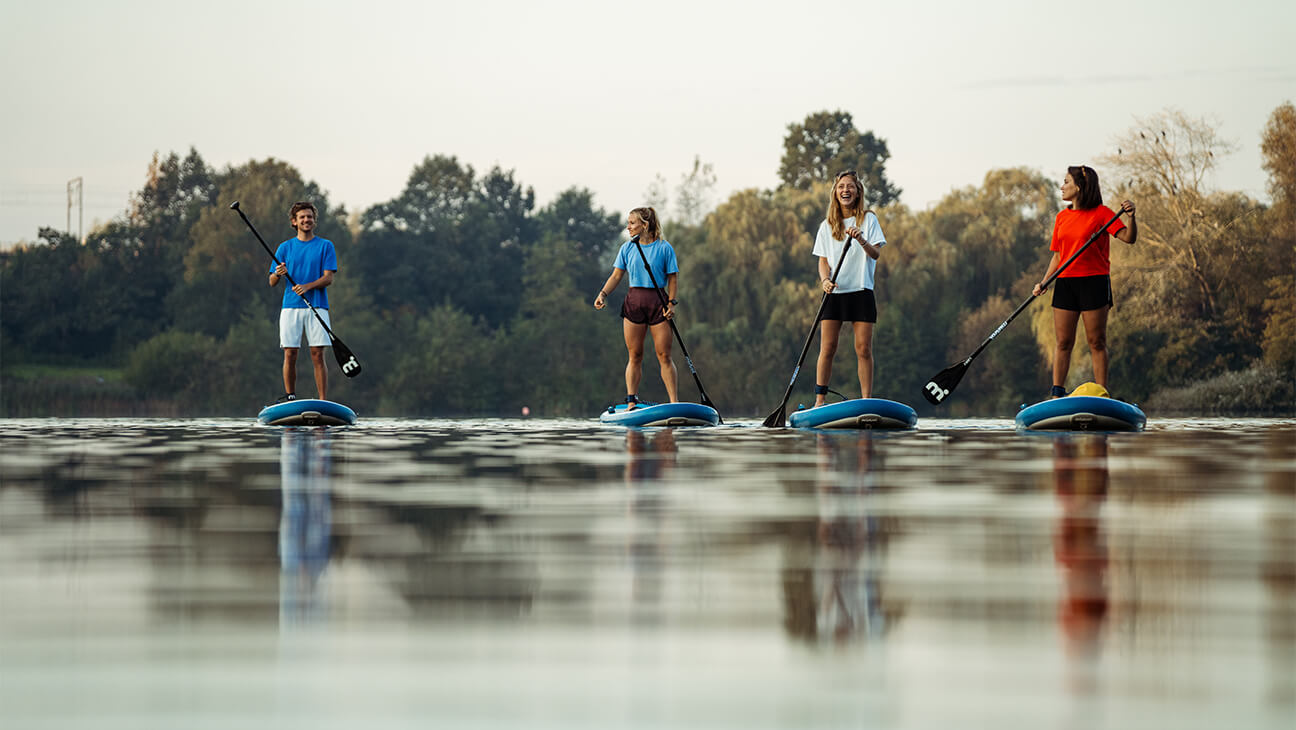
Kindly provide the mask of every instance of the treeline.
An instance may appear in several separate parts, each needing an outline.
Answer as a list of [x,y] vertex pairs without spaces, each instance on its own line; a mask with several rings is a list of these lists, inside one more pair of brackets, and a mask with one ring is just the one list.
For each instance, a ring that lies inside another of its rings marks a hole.
[[[271,244],[292,235],[286,215],[293,200],[312,199],[320,209],[318,232],[336,243],[340,272],[330,291],[334,328],[363,362],[364,374],[353,380],[331,372],[330,396],[373,416],[515,416],[524,405],[536,416],[588,416],[623,396],[624,347],[616,311],[624,286],[603,312],[590,306],[623,237],[624,213],[642,201],[620,201],[618,211],[603,209],[588,190],[573,186],[539,208],[532,190],[499,166],[482,173],[452,157],[432,156],[416,164],[399,196],[360,212],[348,212],[286,162],[271,159],[215,170],[194,150],[153,159],[145,184],[120,218],[91,233],[83,245],[64,233],[44,228],[39,243],[6,253],[0,268],[0,413],[41,416],[57,399],[46,376],[22,377],[23,365],[100,366],[123,373],[109,400],[85,395],[95,388],[80,377],[74,389],[86,415],[114,415],[125,398],[144,405],[130,413],[244,416],[281,393],[277,319],[281,290],[266,286],[269,259],[228,204],[236,199]],[[713,174],[699,160],[672,191],[659,175],[645,196],[667,211],[665,232],[681,259],[679,326],[709,393],[726,417],[760,416],[778,403],[819,302],[811,236],[825,213],[829,182],[838,170],[857,169],[889,240],[879,264],[875,395],[907,402],[932,416],[920,392],[929,376],[965,356],[1024,299],[1046,266],[1060,171],[992,170],[978,186],[953,191],[927,211],[911,211],[886,175],[887,144],[842,112],[819,112],[789,127],[776,190],[743,190],[710,207]],[[1121,398],[1169,408],[1259,413],[1291,412],[1296,351],[1296,110],[1286,103],[1275,110],[1261,140],[1273,203],[1205,188],[1207,173],[1228,147],[1209,124],[1170,111],[1140,121],[1097,166],[1109,205],[1129,196],[1138,202],[1141,238],[1134,248],[1113,242],[1112,389]],[[938,415],[1006,416],[1048,391],[1052,313],[1044,300],[997,337]],[[841,350],[832,387],[855,394],[853,352]],[[648,400],[665,396],[649,355],[642,394]],[[792,402],[810,400],[813,351]],[[1072,384],[1088,378],[1087,348],[1079,343]],[[301,364],[298,393],[314,394],[308,364]],[[687,370],[681,366],[681,394],[697,397]]]

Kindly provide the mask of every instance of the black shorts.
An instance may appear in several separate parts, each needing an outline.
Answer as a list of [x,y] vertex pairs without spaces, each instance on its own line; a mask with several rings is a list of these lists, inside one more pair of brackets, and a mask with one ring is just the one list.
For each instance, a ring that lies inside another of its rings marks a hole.
[[1098,310],[1114,304],[1109,274],[1092,276],[1059,278],[1055,280],[1052,307],[1058,309],[1081,312]]
[[834,293],[828,295],[822,320],[876,323],[877,317],[876,301],[873,290],[866,289],[854,292],[838,294]]
[[635,324],[657,325],[666,321],[663,311],[662,299],[658,290],[651,288],[645,288],[631,287],[623,303],[620,313],[621,317]]

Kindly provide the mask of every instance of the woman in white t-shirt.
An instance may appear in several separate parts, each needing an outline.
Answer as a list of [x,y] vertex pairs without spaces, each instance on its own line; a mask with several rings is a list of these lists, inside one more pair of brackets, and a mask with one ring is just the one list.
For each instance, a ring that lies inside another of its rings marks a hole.
[[[842,322],[852,322],[858,374],[862,397],[871,398],[873,379],[872,333],[877,319],[877,308],[873,290],[876,263],[881,247],[887,243],[876,215],[865,208],[862,198],[863,188],[854,169],[836,175],[826,219],[819,226],[813,252],[817,258],[822,289],[829,294],[820,325],[821,344],[816,373],[815,406],[822,406],[827,395]],[[854,243],[847,253],[834,283],[832,269],[840,257],[842,247],[848,245],[848,236]]]

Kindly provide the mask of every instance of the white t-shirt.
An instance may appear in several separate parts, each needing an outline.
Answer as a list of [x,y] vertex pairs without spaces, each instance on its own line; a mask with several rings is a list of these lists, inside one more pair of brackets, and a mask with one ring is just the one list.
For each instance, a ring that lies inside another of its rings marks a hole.
[[[842,264],[842,269],[837,277],[835,293],[848,293],[874,288],[874,275],[877,261],[867,255],[857,243],[855,241]],[[818,230],[813,251],[814,256],[828,259],[830,268],[836,266],[845,242],[834,239],[828,222],[824,219]],[[869,211],[865,216],[861,230],[868,243],[878,246],[886,245],[886,241],[876,215]],[[843,228],[849,228],[855,224],[855,217],[844,220]]]

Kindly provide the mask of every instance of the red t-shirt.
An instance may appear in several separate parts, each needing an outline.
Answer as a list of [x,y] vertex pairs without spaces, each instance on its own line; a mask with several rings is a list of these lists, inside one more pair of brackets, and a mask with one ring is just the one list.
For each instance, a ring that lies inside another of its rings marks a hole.
[[[1102,225],[1115,216],[1115,212],[1104,205],[1100,205],[1095,208],[1086,210],[1062,209],[1056,217],[1050,250],[1061,253],[1060,263],[1067,261]],[[1122,221],[1116,219],[1089,247],[1083,254],[1062,271],[1058,278],[1104,275],[1110,275],[1110,233],[1114,234],[1126,227]]]

